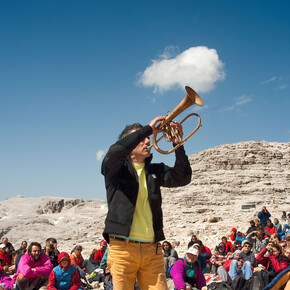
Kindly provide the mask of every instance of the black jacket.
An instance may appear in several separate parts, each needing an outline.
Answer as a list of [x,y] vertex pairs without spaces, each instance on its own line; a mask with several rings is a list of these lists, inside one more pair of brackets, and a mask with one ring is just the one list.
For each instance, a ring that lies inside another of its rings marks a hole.
[[[113,145],[110,148],[104,159],[102,166],[102,173],[105,177],[105,184],[107,192],[108,212],[105,222],[105,228],[103,234],[104,238],[109,242],[109,234],[113,234],[129,236],[139,189],[138,177],[129,157],[130,152],[146,137],[152,134],[152,128],[148,125],[134,132],[118,141]],[[192,172],[188,158],[185,153],[183,145],[175,151],[176,159],[174,167],[169,167],[162,163],[157,164],[151,163],[152,155],[145,160],[145,166],[146,180],[148,192],[148,196],[153,218],[153,227],[155,235],[155,240],[158,241],[165,239],[163,231],[163,219],[161,205],[161,195],[160,186],[169,187],[175,187],[187,185],[191,180],[191,176]]]

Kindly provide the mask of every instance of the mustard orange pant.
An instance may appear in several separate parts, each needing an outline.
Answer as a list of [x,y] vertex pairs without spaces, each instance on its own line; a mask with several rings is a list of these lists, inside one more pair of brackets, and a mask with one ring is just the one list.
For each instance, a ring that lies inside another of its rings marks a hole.
[[107,265],[112,276],[114,289],[123,290],[133,290],[136,279],[137,279],[139,286],[142,290],[167,290],[166,277],[164,271],[164,262],[161,245],[160,243],[133,243],[126,241],[122,241],[111,239],[110,244],[107,261]]

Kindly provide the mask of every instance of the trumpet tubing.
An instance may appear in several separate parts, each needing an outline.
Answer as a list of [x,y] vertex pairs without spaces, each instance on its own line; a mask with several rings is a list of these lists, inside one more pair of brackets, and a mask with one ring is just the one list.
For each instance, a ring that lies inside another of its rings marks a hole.
[[[173,152],[187,141],[201,126],[201,120],[199,115],[195,113],[192,113],[185,117],[180,123],[181,124],[186,121],[189,117],[193,116],[197,117],[198,121],[198,125],[196,127],[186,138],[182,139],[178,132],[175,132],[175,129],[170,126],[170,124],[176,116],[177,116],[191,106],[195,104],[200,105],[198,106],[203,106],[203,102],[198,94],[190,87],[186,86],[185,89],[187,94],[184,98],[172,112],[159,124],[157,128],[164,130],[163,136],[156,140],[157,134],[153,134],[152,139],[153,145],[156,150],[160,153],[165,154],[169,154]],[[159,148],[157,144],[164,136],[167,142],[169,142],[174,138],[178,139],[178,144],[173,148],[171,150],[165,151]]]

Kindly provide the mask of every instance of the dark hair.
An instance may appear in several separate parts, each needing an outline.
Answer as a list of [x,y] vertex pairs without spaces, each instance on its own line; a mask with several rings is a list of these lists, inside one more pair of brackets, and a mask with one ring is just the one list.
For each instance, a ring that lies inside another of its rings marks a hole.
[[142,126],[140,123],[133,123],[135,124],[127,125],[125,128],[119,136],[119,140],[129,135],[130,135],[130,133],[134,130],[139,130],[143,128],[143,124]]
[[194,236],[195,239],[197,239],[197,236],[196,235],[192,235],[191,240]]
[[203,244],[201,240],[197,240],[196,243],[198,243],[201,247]]
[[28,249],[28,253],[31,254],[32,248],[34,246],[40,247],[39,248],[41,251],[41,247],[40,243],[36,242],[32,242],[29,246]]
[[227,237],[225,236],[224,235],[221,239],[221,240],[226,239],[227,241]]
[[78,245],[74,246],[74,247],[71,252],[71,254],[76,250],[77,250],[81,249],[82,251],[82,246],[81,245]]
[[246,242],[245,241],[244,246],[247,245],[251,248],[252,248],[252,244],[250,242]]
[[162,249],[164,249],[164,245],[166,242],[169,246],[169,250],[173,248],[172,247],[171,243],[166,240],[162,243]]
[[280,246],[281,245],[275,244],[271,246],[275,248],[279,251],[280,255],[282,252],[282,250]]
[[54,238],[49,238],[46,240],[46,244],[51,243],[49,242],[56,244],[57,244],[57,240]]

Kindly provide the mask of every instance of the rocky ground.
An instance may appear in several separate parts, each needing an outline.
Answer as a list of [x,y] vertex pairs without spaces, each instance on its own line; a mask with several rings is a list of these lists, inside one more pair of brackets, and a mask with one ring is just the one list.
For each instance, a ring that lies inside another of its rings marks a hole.
[[[179,254],[183,255],[192,234],[196,234],[206,245],[213,249],[223,235],[229,236],[232,227],[240,228],[244,232],[249,226],[249,221],[257,215],[262,206],[266,205],[273,217],[280,218],[283,210],[290,210],[290,143],[275,143],[250,141],[218,146],[190,156],[190,161],[193,171],[192,181],[188,186],[171,189],[162,188],[163,202],[164,226],[166,239],[173,243]],[[48,237],[55,237],[58,241],[60,250],[70,252],[75,244],[81,244],[84,249],[83,254],[87,259],[92,249],[98,246],[100,241],[107,209],[106,201],[98,200],[67,199],[55,197],[25,198],[21,196],[0,201],[0,237],[7,236],[15,247],[19,247],[22,240],[33,241],[38,241],[43,244]],[[242,205],[251,205],[256,207],[247,210],[242,209]]]

